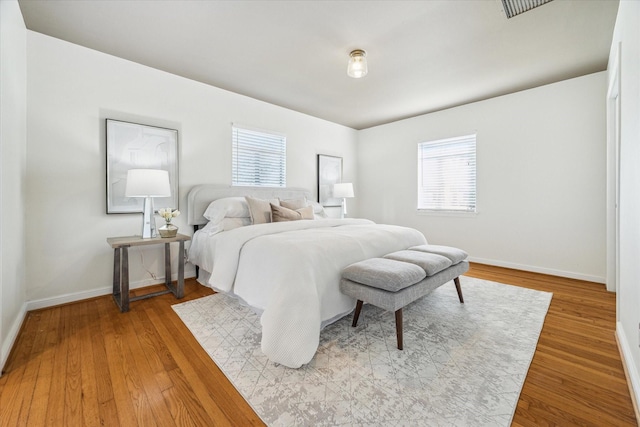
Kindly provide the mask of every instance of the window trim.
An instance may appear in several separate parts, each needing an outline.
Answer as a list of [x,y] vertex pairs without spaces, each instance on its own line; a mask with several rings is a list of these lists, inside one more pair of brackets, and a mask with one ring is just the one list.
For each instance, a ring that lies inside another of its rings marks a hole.
[[[436,139],[427,141],[422,141],[417,144],[417,193],[416,206],[417,213],[421,215],[467,217],[472,217],[478,215],[478,195],[477,162],[477,132],[467,134],[454,137]],[[473,154],[475,174],[474,179],[474,202],[473,209],[453,209],[437,208],[421,207],[420,204],[422,189],[422,181],[423,177],[422,170],[423,163],[422,150],[423,144],[434,144],[439,143],[444,144],[458,141],[460,142],[473,139]]]
[[[231,184],[232,187],[250,187],[273,188],[286,188],[287,184],[287,149],[286,145],[287,139],[285,134],[232,123],[231,130],[232,147]],[[267,164],[278,167],[281,176],[280,185],[276,184],[277,180],[267,181],[263,184],[254,182],[243,181],[238,179],[237,165],[238,133],[242,134],[244,132],[247,134],[253,134],[259,137],[269,138],[274,141],[278,140],[281,144],[281,150],[272,150],[273,154],[279,155],[278,160]]]

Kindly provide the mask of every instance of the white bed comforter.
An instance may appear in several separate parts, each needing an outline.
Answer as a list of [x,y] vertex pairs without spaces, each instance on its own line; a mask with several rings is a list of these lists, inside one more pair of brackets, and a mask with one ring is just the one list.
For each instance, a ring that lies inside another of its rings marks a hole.
[[417,230],[400,226],[380,225],[364,219],[301,221],[263,224],[243,227],[212,236],[197,233],[190,250],[190,259],[211,273],[209,284],[216,290],[233,293],[255,308],[262,312],[262,350],[270,360],[296,369],[313,358],[319,343],[319,335],[322,325],[338,319],[353,309],[356,302],[339,291],[340,271],[349,264],[369,258],[382,256],[391,252],[426,243],[425,237]]

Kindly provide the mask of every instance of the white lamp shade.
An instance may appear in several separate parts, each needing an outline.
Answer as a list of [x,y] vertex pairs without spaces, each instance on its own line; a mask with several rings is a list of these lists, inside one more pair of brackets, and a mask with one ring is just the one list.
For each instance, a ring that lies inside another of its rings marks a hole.
[[127,174],[127,179],[125,191],[125,197],[171,197],[171,192],[168,171],[164,170],[146,169],[130,169]]
[[354,192],[352,183],[336,183],[333,187],[333,198],[354,198]]

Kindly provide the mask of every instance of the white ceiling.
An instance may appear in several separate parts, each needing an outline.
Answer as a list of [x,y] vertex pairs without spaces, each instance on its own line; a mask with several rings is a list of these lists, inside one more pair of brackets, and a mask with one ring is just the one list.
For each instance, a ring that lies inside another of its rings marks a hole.
[[[506,18],[499,0],[354,1],[187,1],[20,0],[20,6],[28,29],[42,33],[155,68],[358,129],[364,128],[599,71],[605,70],[618,6],[618,0],[556,0],[511,19]],[[357,47],[368,52],[369,73],[364,79],[353,79],[346,76],[347,54]]]

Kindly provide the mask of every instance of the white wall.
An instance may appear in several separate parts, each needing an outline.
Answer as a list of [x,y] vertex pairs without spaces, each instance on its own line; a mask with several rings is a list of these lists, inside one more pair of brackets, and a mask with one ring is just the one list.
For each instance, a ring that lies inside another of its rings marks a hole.
[[[354,180],[356,176],[356,132],[352,129],[176,76],[33,32],[28,31],[28,113],[27,186],[28,228],[27,232],[28,278],[27,298],[32,308],[109,292],[112,279],[112,251],[105,241],[108,236],[140,234],[141,215],[105,215],[105,159],[104,118],[112,118],[179,129],[180,209],[186,209],[186,194],[193,185],[201,183],[231,184],[231,122],[287,134],[287,186],[316,189],[316,154],[320,153],[344,157],[344,179]],[[163,278],[161,246],[144,249],[136,248],[130,251],[131,280],[135,286],[157,282],[146,269],[159,279]],[[186,224],[186,215],[176,220],[181,232],[191,233]],[[193,275],[193,266],[187,266],[186,276]]]
[[640,1],[621,1],[619,8],[611,49],[609,70],[613,72],[612,63],[615,59],[619,43],[621,44],[620,67],[620,99],[621,103],[620,142],[620,205],[619,242],[620,246],[619,263],[618,315],[617,334],[636,399],[640,403],[640,339],[638,335],[640,324],[640,251]]
[[[422,231],[431,243],[458,246],[468,251],[473,260],[485,263],[601,282],[605,281],[605,172],[606,138],[605,113],[606,73],[602,72],[369,129],[359,132],[358,207],[360,214],[379,222],[398,224],[414,227]],[[424,141],[464,135],[477,132],[477,193],[478,213],[474,215],[422,215],[417,213],[417,144]]]
[[0,372],[5,363],[25,315],[25,287],[24,198],[24,179],[26,163],[26,28],[17,1],[0,1],[0,195]]

